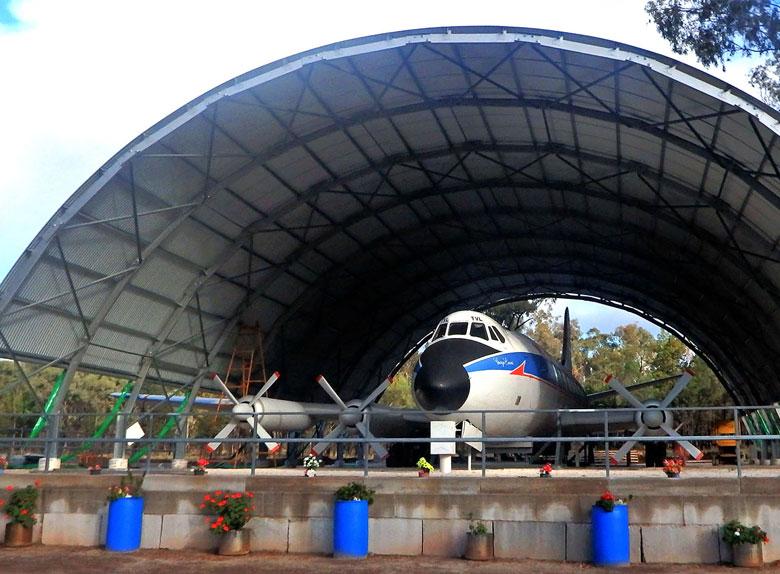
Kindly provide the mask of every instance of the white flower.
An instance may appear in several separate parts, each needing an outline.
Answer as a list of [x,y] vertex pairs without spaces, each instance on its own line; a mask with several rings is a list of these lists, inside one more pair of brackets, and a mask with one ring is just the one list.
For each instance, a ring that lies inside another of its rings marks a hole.
[[740,536],[740,532],[739,531],[735,531],[734,534],[736,536]]

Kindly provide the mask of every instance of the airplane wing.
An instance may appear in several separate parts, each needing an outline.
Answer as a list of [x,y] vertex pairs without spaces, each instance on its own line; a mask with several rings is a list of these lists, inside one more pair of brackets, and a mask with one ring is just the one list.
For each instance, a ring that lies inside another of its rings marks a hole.
[[[647,387],[652,386],[679,379],[681,375],[680,373],[674,375],[640,383],[625,387],[627,391],[632,391]],[[618,393],[619,392],[611,388],[600,392],[588,394],[586,398],[590,403],[595,401]]]

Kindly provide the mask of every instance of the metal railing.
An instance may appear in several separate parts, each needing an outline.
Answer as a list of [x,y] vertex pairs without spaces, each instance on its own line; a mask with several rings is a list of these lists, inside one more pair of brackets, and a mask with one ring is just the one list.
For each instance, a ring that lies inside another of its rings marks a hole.
[[[750,405],[752,406],[678,407],[663,409],[671,413],[692,412],[722,412],[721,421],[728,418],[734,421],[735,433],[728,434],[680,435],[674,439],[666,435],[633,437],[614,434],[617,424],[625,428],[625,418],[616,424],[617,413],[638,413],[647,409],[627,408],[584,409],[510,409],[459,411],[455,413],[446,413],[404,409],[402,414],[419,418],[449,416],[450,420],[467,420],[482,430],[482,436],[462,436],[438,438],[403,436],[382,437],[342,436],[327,439],[330,444],[356,446],[365,477],[374,464],[369,462],[369,443],[415,443],[426,444],[434,442],[481,444],[483,454],[487,448],[519,443],[544,444],[580,443],[604,446],[604,470],[607,478],[614,467],[610,460],[610,444],[622,444],[629,440],[639,443],[672,442],[677,439],[693,442],[735,441],[737,477],[742,477],[742,451],[746,443],[755,448],[763,462],[780,458],[780,408],[776,405]],[[49,470],[49,460],[65,453],[89,453],[98,457],[118,444],[148,450],[140,466],[149,471],[155,456],[168,456],[180,444],[197,455],[207,443],[214,441],[213,436],[188,436],[125,438],[113,436],[116,423],[112,424],[105,436],[67,436],[68,428],[75,426],[70,419],[77,419],[82,427],[88,426],[84,422],[94,418],[95,424],[105,413],[77,413],[55,414],[35,413],[0,413],[0,454],[28,453],[35,448],[42,450],[39,454],[45,461],[44,470]],[[595,416],[603,419],[603,425],[589,433],[545,435],[490,436],[491,418],[500,415],[525,415],[548,415],[551,428],[562,415],[587,415],[591,422]],[[149,430],[163,426],[165,421],[175,419],[177,429],[188,429],[193,421],[204,420],[227,422],[234,416],[230,411],[221,412],[169,413],[148,412],[129,416],[142,421]],[[244,437],[229,436],[219,441],[223,444],[249,445],[249,467],[254,477],[260,458],[259,445],[267,441],[256,436]],[[63,429],[61,436],[33,438],[17,435],[30,428],[39,417],[43,417],[48,428],[58,421]],[[286,436],[276,432],[272,440],[289,448],[319,442],[323,439],[317,436]],[[370,408],[365,411],[367,418],[394,416],[387,408]],[[266,416],[287,415],[300,415],[300,412],[267,412],[253,414],[255,426]],[[335,418],[332,410],[322,411],[308,410],[312,418]],[[482,477],[486,476],[487,456],[482,455],[480,464]],[[6,436],[9,429],[15,429],[13,436]],[[399,425],[407,424],[398,416]]]

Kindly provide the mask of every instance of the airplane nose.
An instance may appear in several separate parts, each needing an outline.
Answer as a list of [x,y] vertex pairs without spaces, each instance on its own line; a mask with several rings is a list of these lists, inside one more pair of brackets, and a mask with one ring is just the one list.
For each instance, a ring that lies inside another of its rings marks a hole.
[[420,357],[420,367],[415,376],[414,383],[414,395],[420,407],[426,410],[457,410],[467,401],[470,390],[470,378],[463,365],[475,359],[495,352],[492,348],[472,340],[464,339],[446,339],[434,343],[427,348]]
[[422,365],[415,376],[414,391],[417,402],[424,410],[456,410],[462,406],[468,398],[470,387],[470,382],[468,374],[460,364],[431,367]]

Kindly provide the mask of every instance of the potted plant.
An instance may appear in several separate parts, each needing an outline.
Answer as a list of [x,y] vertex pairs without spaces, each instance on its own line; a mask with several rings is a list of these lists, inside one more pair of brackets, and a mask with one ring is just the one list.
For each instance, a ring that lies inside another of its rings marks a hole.
[[628,507],[625,501],[616,497],[609,491],[605,491],[592,507],[591,512],[591,529],[593,557],[594,563],[598,566],[621,566],[630,564],[630,551]]
[[101,474],[102,468],[100,464],[96,464],[88,467],[89,474],[92,475],[97,475]]
[[550,478],[551,476],[552,468],[551,464],[547,463],[545,464],[539,468],[539,476],[542,478]]
[[208,522],[211,533],[221,536],[217,551],[219,555],[234,556],[249,554],[251,530],[243,528],[251,518],[251,513],[255,510],[254,495],[250,492],[236,492],[217,490],[205,495],[200,507],[216,517]]
[[303,459],[303,465],[305,469],[304,476],[309,477],[315,477],[321,462],[316,455],[310,454]]
[[428,477],[430,473],[434,471],[433,465],[428,462],[425,457],[420,457],[416,464],[418,471],[418,477]]
[[476,520],[471,520],[469,524],[464,558],[471,560],[478,560],[483,561],[493,559],[494,555],[493,542],[493,533],[488,531],[487,527],[482,521]]
[[205,468],[209,463],[208,459],[202,457],[197,460],[195,465],[193,469],[193,474],[199,476],[207,474]]
[[109,487],[108,500],[108,512],[106,538],[106,549],[113,551],[134,551],[140,547],[144,501],[142,494],[142,487],[143,477],[135,477],[129,469],[127,474],[121,478],[120,484]]
[[365,558],[368,553],[368,506],[373,504],[375,492],[360,483],[352,482],[336,490],[336,498],[334,511],[333,552],[335,558]]
[[668,459],[664,459],[663,464],[664,464],[663,469],[666,474],[668,478],[679,478],[682,470],[685,464],[683,458],[670,458]]
[[37,523],[35,512],[39,493],[37,487],[41,484],[38,480],[33,485],[29,485],[21,489],[16,490],[10,485],[5,488],[11,494],[7,500],[0,499],[0,506],[7,516],[9,521],[6,526],[5,535],[5,545],[12,547],[28,546],[32,543],[33,525]]
[[763,544],[769,541],[767,534],[758,525],[748,526],[743,524],[737,520],[732,520],[723,526],[722,531],[722,537],[723,541],[731,545],[734,565],[740,567],[761,567],[763,564]]

